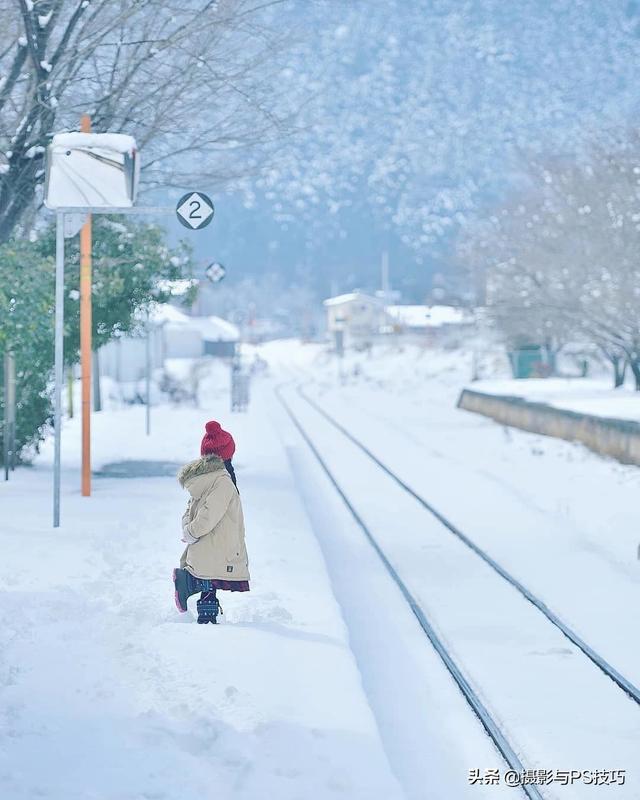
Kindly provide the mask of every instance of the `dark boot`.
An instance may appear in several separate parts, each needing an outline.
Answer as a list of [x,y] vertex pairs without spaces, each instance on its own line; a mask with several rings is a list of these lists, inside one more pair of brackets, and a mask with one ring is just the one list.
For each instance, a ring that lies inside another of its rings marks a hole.
[[198,591],[195,585],[195,580],[187,570],[179,568],[173,570],[173,579],[175,590],[175,605],[182,614],[188,610],[187,605],[188,598]]
[[206,624],[208,623],[217,624],[217,615],[223,613],[216,595],[216,591],[203,592],[197,602],[198,617],[196,621],[200,624]]

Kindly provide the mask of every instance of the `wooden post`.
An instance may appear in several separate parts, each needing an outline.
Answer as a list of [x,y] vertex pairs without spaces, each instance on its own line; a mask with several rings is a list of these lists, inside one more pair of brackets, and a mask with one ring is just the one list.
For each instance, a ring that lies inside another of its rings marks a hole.
[[[91,377],[92,355],[92,303],[91,292],[92,280],[91,271],[92,229],[91,214],[80,231],[80,339],[81,361],[81,398],[82,420],[82,471],[81,490],[82,496],[90,496],[91,492]],[[83,115],[81,122],[81,131],[88,134],[91,130],[91,122],[88,115]]]

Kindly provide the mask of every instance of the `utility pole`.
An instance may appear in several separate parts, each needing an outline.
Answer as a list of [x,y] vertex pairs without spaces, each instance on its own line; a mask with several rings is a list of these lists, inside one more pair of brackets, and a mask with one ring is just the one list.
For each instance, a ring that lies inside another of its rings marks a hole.
[[[81,490],[82,496],[91,496],[91,398],[92,336],[92,265],[91,261],[92,241],[92,218],[89,214],[87,219],[80,232],[80,326],[82,434],[82,469]],[[83,115],[81,122],[81,132],[86,133],[91,133],[91,122],[88,115]]]
[[385,305],[390,302],[389,261],[389,255],[387,250],[382,251],[381,266],[381,288]]

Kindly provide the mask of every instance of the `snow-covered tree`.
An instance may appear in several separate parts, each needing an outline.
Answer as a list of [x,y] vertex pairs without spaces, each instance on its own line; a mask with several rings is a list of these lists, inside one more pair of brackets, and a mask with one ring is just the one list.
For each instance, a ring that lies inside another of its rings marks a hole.
[[541,163],[531,172],[530,189],[493,215],[484,226],[477,229],[475,254],[473,236],[469,235],[461,250],[471,258],[471,264],[486,270],[486,294],[494,317],[510,342],[533,341],[548,348],[551,363],[560,348],[572,337],[595,343],[613,366],[615,386],[623,381],[623,362],[629,364],[640,390],[640,264],[637,255],[640,244],[640,148],[636,137],[630,137],[629,141],[611,150],[595,149],[586,163],[567,163],[566,159]]
[[326,238],[328,224],[333,218],[339,233],[345,219],[357,209],[374,209],[379,226],[396,234],[423,259],[488,202],[508,189],[520,171],[523,153],[540,157],[546,152],[576,152],[599,131],[602,135],[631,118],[635,108],[635,81],[640,62],[637,9],[614,4],[527,0],[516,3],[487,0],[356,0],[347,4],[320,0],[303,4],[300,14],[313,39],[301,37],[287,54],[290,68],[282,74],[310,99],[298,116],[298,125],[305,130],[251,186],[251,196],[263,192],[272,202],[277,218],[288,227],[303,219],[311,235]]
[[288,131],[287,114],[275,100],[279,87],[273,77],[283,36],[267,25],[266,12],[283,0],[184,0],[180,3],[157,0],[0,0],[0,199],[0,241],[5,240],[38,198],[37,189],[44,176],[44,152],[52,134],[61,129],[77,129],[81,114],[90,113],[95,132],[110,130],[134,134],[144,153],[145,184],[184,185],[195,173],[201,183],[226,180],[256,169],[265,147]]
[[[602,140],[636,114],[636,77],[640,68],[639,12],[635,4],[525,0],[515,3],[487,0],[190,0],[179,4],[155,0],[0,0],[0,73],[6,77],[0,93],[0,239],[34,201],[33,186],[42,179],[42,149],[56,128],[76,128],[81,112],[93,112],[95,129],[133,133],[144,148],[145,186],[196,184],[214,190],[237,189],[250,210],[238,227],[250,246],[259,215],[266,231],[263,249],[272,243],[291,273],[302,264],[327,267],[327,254],[335,263],[334,279],[354,273],[343,264],[356,261],[369,241],[377,263],[380,249],[397,249],[396,276],[423,293],[416,264],[448,260],[452,236],[508,190],[520,173],[521,154],[576,153],[597,134]],[[273,257],[269,268],[286,268]]]

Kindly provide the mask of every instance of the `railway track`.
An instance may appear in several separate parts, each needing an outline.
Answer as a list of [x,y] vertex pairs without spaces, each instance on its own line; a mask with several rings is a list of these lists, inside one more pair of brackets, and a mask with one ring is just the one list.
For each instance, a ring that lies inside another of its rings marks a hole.
[[[340,483],[283,394],[283,387],[276,388],[277,397],[297,430],[317,460],[321,468],[371,545],[408,604],[430,642],[509,768],[521,774],[526,768],[499,723],[494,718],[435,629],[427,614],[386,554],[373,533],[345,492]],[[539,598],[476,544],[440,512],[407,484],[360,441],[305,393],[299,385],[295,389],[298,396],[378,467],[388,477],[440,523],[454,536],[531,604],[593,663],[636,703],[640,705],[640,690],[602,657]],[[530,799],[542,800],[543,796],[535,784],[523,784],[519,788]]]
[[480,558],[495,572],[512,586],[536,608],[595,664],[604,673],[612,680],[635,702],[640,706],[640,689],[601,656],[536,595],[511,574],[486,552],[475,543],[444,515],[405,482],[392,470],[379,459],[376,455],[314,401],[298,386],[296,390],[297,394],[319,414],[370,459],[398,485],[431,514],[453,535]]

